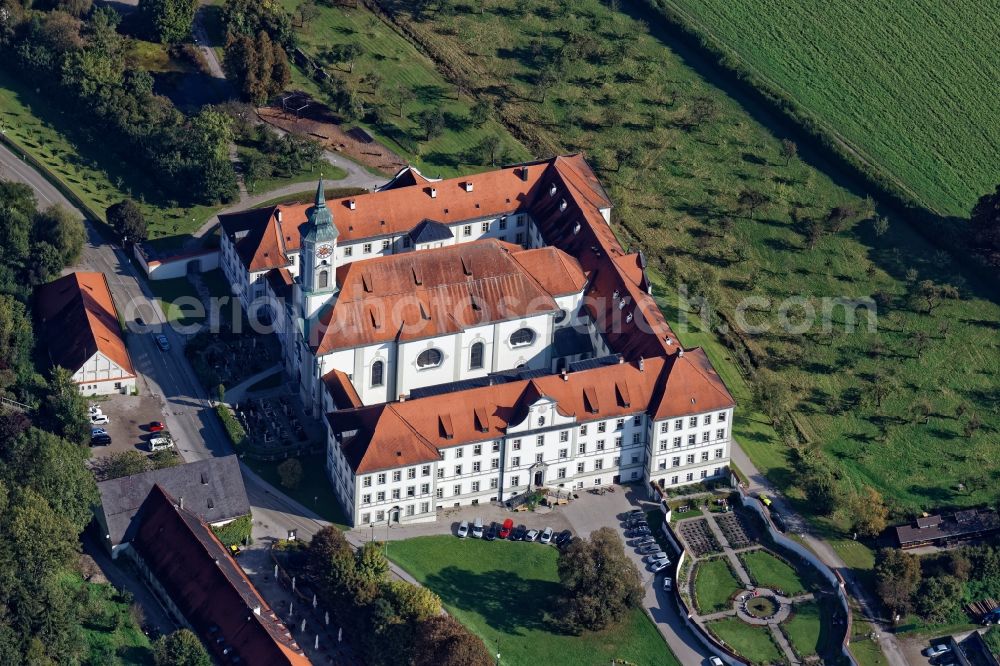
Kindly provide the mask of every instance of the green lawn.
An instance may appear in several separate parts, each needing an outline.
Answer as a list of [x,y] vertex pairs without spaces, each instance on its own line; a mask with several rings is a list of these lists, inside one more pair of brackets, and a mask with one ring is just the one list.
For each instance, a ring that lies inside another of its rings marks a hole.
[[77,572],[66,572],[61,579],[62,584],[73,593],[84,597],[83,614],[79,619],[89,652],[82,663],[95,664],[145,665],[152,663],[152,654],[150,641],[137,624],[130,610],[130,603],[118,593],[114,587],[108,584],[85,583]]
[[752,579],[760,586],[772,589],[780,589],[789,596],[794,596],[806,592],[806,585],[797,573],[795,569],[766,550],[761,549],[738,554]]
[[978,20],[983,16],[1000,14],[1000,1],[990,0],[980,3],[940,3],[935,0],[804,2],[793,0],[755,0],[739,3],[721,0],[660,0],[683,9],[705,31],[721,41],[731,54],[778,86],[882,168],[902,181],[933,208],[952,215],[966,215],[977,197],[993,189],[998,178],[993,166],[1000,161],[1000,112],[995,103],[995,82],[1000,76],[1000,61],[995,56],[995,45],[1000,42],[998,22]]
[[775,643],[769,631],[766,627],[747,624],[736,618],[727,618],[710,623],[708,626],[712,633],[727,644],[735,651],[756,664],[768,664],[784,660],[784,655]]
[[[654,293],[683,343],[703,345],[740,404],[733,433],[757,465],[785,492],[794,491],[795,479],[780,439],[751,406],[745,377],[755,365],[772,370],[792,391],[791,407],[805,438],[822,444],[850,486],[876,486],[895,509],[912,510],[991,503],[1000,498],[993,476],[1000,472],[1000,413],[992,407],[1000,355],[993,353],[1000,312],[993,289],[914,230],[907,219],[891,217],[887,234],[874,236],[869,204],[802,160],[784,158],[778,138],[697,73],[670,48],[677,35],[659,15],[633,2],[618,13],[599,0],[568,3],[534,0],[514,4],[487,2],[477,11],[425,11],[417,17],[410,2],[383,0],[395,17],[461,86],[497,103],[505,123],[529,139],[532,153],[584,151],[615,202],[614,229],[631,249],[643,250],[656,277]],[[742,312],[748,324],[767,326],[769,330],[745,336],[731,348],[719,343],[720,331],[696,321],[692,306],[678,297],[679,284],[694,287],[692,277],[709,282],[710,302],[732,328],[743,299],[752,294],[765,302]],[[922,278],[961,285],[962,300],[945,302],[929,315],[905,305],[906,273],[911,268]],[[824,299],[866,298],[881,290],[891,298],[891,306],[880,308],[877,330],[869,330],[860,311],[857,327],[847,327],[844,308],[833,309],[829,331],[821,325]],[[802,296],[815,312],[807,334],[786,334],[778,327],[786,298]],[[850,206],[862,212],[809,245],[801,220],[825,220],[834,206]],[[870,398],[876,371],[890,372],[892,389],[879,409]],[[753,190],[770,200],[752,214],[739,205],[739,193]],[[914,418],[913,407],[924,399],[932,405],[929,420]],[[966,436],[965,429],[974,413],[984,426]],[[809,503],[797,502],[797,509],[812,514]],[[916,352],[916,337],[923,336],[922,353]],[[542,78],[556,68],[554,82]]]
[[779,626],[783,631],[796,652],[803,657],[818,654],[822,648],[821,637],[823,626],[821,619],[821,610],[818,603],[814,601],[794,605],[793,615]]
[[881,651],[879,646],[876,642],[864,637],[854,637],[848,648],[860,666],[883,666],[888,663]]
[[[267,200],[256,207],[265,207],[279,204],[302,203],[311,201],[315,191],[303,190],[302,192],[285,195]],[[344,197],[356,194],[361,194],[369,191],[363,188],[344,187],[342,188],[326,188],[325,193],[328,199]]]
[[276,467],[283,461],[267,462],[257,460],[247,457],[245,461],[249,467],[266,481],[307,508],[314,511],[323,518],[335,524],[342,529],[349,529],[346,517],[334,493],[326,473],[324,454],[314,454],[299,457],[303,470],[302,481],[296,489],[285,488],[281,483]]
[[538,544],[503,541],[490,542],[474,539],[459,540],[450,536],[431,536],[390,543],[388,554],[390,558],[439,595],[448,611],[482,639],[491,651],[499,644],[500,664],[600,665],[617,658],[636,665],[672,666],[679,664],[642,608],[634,610],[620,626],[602,632],[573,636],[554,633],[546,618],[546,613],[559,613],[554,601],[560,590],[556,568],[557,549]]
[[732,571],[727,560],[723,556],[712,559],[700,561],[697,565],[694,591],[699,614],[708,614],[732,608],[732,596],[742,588],[742,584]]
[[136,169],[96,146],[73,139],[74,129],[62,112],[53,109],[52,104],[18,79],[0,69],[0,128],[8,141],[15,143],[23,152],[29,154],[41,163],[88,207],[94,216],[103,220],[107,207],[129,196],[138,200],[148,223],[150,239],[175,238],[172,242],[162,244],[174,246],[184,238],[176,239],[197,229],[217,211],[218,207],[198,206],[187,208],[177,207],[159,199],[155,184]]
[[[333,44],[352,43],[362,46],[363,53],[354,64],[352,72],[346,62],[331,69],[357,87],[367,105],[385,106],[388,126],[363,125],[398,154],[410,159],[429,176],[451,176],[487,168],[481,160],[469,157],[468,153],[487,135],[500,136],[509,152],[509,162],[530,158],[530,153],[495,120],[490,120],[480,128],[467,121],[473,100],[448,83],[429,60],[403,38],[366,9],[341,6],[327,7],[320,4],[318,17],[296,31],[302,49],[313,57]],[[426,109],[440,109],[445,117],[445,128],[440,136],[426,140],[417,120],[417,114]],[[404,105],[401,117],[388,92],[396,85],[414,92],[414,99]],[[376,92],[362,81],[366,74],[375,72],[383,78]],[[307,81],[298,71],[293,84],[315,94],[318,90],[315,85],[302,85]],[[281,4],[291,13],[300,4],[299,0],[282,0]]]

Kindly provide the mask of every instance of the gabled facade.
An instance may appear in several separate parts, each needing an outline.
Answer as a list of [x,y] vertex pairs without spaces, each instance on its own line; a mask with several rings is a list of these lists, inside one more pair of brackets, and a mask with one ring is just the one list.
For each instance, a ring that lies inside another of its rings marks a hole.
[[94,394],[128,393],[135,388],[136,376],[125,343],[119,316],[103,272],[75,272],[38,287],[35,293],[35,311],[40,325],[41,341],[47,351],[52,364],[70,370],[81,393]]
[[[632,481],[678,486],[724,474],[728,463],[734,401],[700,349],[682,350],[654,301],[643,254],[625,252],[611,228],[611,203],[593,172],[578,154],[452,179],[432,181],[409,167],[376,192],[323,202],[321,188],[314,204],[272,207],[223,217],[223,267],[248,309],[264,299],[277,318],[289,374],[298,380],[305,403],[317,414],[326,413],[329,426],[328,467],[332,483],[354,522],[429,520],[444,506],[505,499],[539,486],[574,488]],[[333,283],[317,277],[329,268]]]

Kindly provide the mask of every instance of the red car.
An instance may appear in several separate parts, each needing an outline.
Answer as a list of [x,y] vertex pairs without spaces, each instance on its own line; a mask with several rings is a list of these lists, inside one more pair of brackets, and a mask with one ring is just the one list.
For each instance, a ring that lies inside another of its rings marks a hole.
[[499,538],[504,539],[508,539],[512,531],[514,525],[512,519],[507,518],[504,522],[501,527],[499,533]]
[[149,424],[148,429],[151,432],[159,432],[164,430],[166,428],[162,422],[154,421]]

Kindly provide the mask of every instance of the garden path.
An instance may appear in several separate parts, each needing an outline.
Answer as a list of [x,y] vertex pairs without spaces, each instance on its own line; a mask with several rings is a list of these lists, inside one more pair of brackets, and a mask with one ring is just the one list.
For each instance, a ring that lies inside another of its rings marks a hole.
[[282,371],[283,365],[279,362],[249,377],[232,388],[227,388],[225,394],[226,402],[230,404],[234,404],[242,401],[251,386],[261,380],[272,375],[276,372]]
[[788,663],[793,666],[797,666],[801,663],[782,631],[778,627],[777,623],[768,623],[768,627],[774,640],[783,652]]
[[712,532],[727,558],[730,562],[733,569],[744,586],[751,585],[751,581],[735,551],[731,546],[720,528],[715,521],[711,511],[702,510],[702,512]]

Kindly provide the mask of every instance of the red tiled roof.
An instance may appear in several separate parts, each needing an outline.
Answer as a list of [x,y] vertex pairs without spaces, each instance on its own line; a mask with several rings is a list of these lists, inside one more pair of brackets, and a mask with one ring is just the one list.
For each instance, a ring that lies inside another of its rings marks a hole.
[[669,417],[719,410],[734,407],[736,403],[721,378],[712,366],[705,352],[700,348],[694,348],[679,354],[675,353],[668,357],[664,379],[654,399],[655,409],[652,414],[657,420]]
[[550,295],[557,296],[580,293],[586,285],[586,277],[578,261],[557,248],[547,246],[538,249],[524,250],[518,249],[512,252],[512,258],[524,268],[526,272],[533,276]]
[[223,662],[223,650],[228,648],[224,663],[231,663],[235,655],[247,666],[304,666],[310,664],[291,635],[209,527],[194,514],[175,505],[174,501],[159,485],[155,485],[139,511],[140,526],[132,544],[151,572],[217,659]]
[[363,404],[347,374],[339,370],[335,369],[323,376],[323,380],[326,387],[333,400],[334,405],[338,409],[347,409],[361,407]]
[[475,325],[556,311],[558,307],[543,283],[559,288],[559,293],[585,281],[578,265],[554,248],[547,253],[562,270],[549,277],[530,272],[545,267],[533,260],[522,263],[516,259],[523,252],[520,247],[491,239],[432,250],[386,256],[340,266],[336,274],[340,292],[334,304],[321,312],[318,323],[310,333],[310,342],[320,356],[335,350],[391,340],[411,340],[456,332]]
[[43,328],[43,341],[54,364],[75,372],[98,351],[102,353],[129,375],[135,374],[124,340],[118,315],[104,274],[97,272],[75,272],[35,288],[35,312]]

